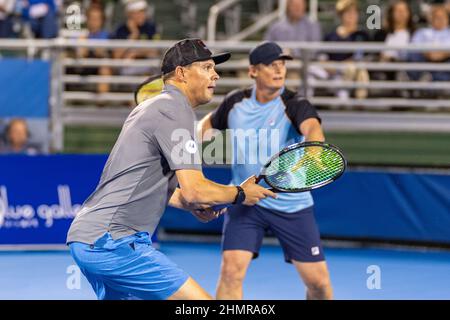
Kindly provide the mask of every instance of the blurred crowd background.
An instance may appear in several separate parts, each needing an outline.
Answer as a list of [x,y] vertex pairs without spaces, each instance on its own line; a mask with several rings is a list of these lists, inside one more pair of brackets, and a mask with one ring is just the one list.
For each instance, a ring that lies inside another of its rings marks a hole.
[[[122,1],[106,0],[86,0],[79,2],[56,0],[0,0],[0,39],[46,39],[61,38],[65,39],[126,40],[176,40],[188,37],[207,38],[207,21],[210,8],[219,1],[205,0],[126,0]],[[282,42],[339,42],[378,43],[386,45],[429,44],[450,45],[450,30],[449,26],[450,0],[387,1],[341,0],[335,1],[319,0],[315,17],[310,16],[309,0],[287,0],[285,15],[265,28],[248,36],[245,40],[256,41],[268,40]],[[65,75],[81,76],[65,83],[63,91],[76,94],[72,105],[97,108],[126,107],[131,108],[135,106],[133,99],[123,99],[119,102],[110,98],[133,91],[138,81],[158,71],[157,64],[145,66],[132,64],[115,68],[112,63],[76,64],[81,59],[95,59],[135,61],[152,59],[159,60],[164,50],[124,48],[111,49],[78,47],[64,50],[64,58],[76,59],[74,63],[65,66]],[[366,83],[373,81],[414,81],[426,83],[450,81],[450,71],[428,70],[373,70],[361,67],[361,62],[392,62],[415,63],[426,62],[445,65],[450,62],[450,51],[410,52],[392,49],[374,53],[361,51],[337,52],[316,51],[310,59],[315,61],[343,63],[344,68],[312,67],[308,70],[308,77],[318,81]],[[351,99],[362,100],[375,97],[448,100],[450,90],[372,89],[364,87],[342,88],[308,89],[308,96],[332,97],[344,101]],[[238,5],[227,11],[218,21],[216,40],[226,40],[276,8],[279,2],[274,0],[240,1]],[[11,117],[0,120],[0,152],[33,154],[52,151],[48,144],[34,143],[26,120],[20,117]],[[91,126],[90,129],[75,127],[64,128],[69,147],[63,151],[107,152],[118,133],[118,126],[108,128],[104,126],[99,131]],[[382,23],[379,29],[368,29],[366,8],[371,5],[377,5],[382,11]],[[247,57],[244,53],[236,57],[244,67],[220,72],[226,77],[249,80],[245,66]],[[97,143],[95,149],[83,148],[83,136],[112,136],[106,144]],[[115,81],[99,81],[83,82],[88,76],[111,77],[118,76],[122,79],[137,79],[133,84]],[[30,57],[30,53],[0,49],[0,59]],[[290,68],[287,78],[292,81],[301,80],[301,70]],[[37,49],[32,56],[50,60],[50,51]],[[298,62],[303,58],[300,50],[289,50]],[[348,110],[364,110],[364,105],[353,104]],[[219,88],[219,94],[225,94],[233,88]],[[328,109],[326,104],[318,109]]]

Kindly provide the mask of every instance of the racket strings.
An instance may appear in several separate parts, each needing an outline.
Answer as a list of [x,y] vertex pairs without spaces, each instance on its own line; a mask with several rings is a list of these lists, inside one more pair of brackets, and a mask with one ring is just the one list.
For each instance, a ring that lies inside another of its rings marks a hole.
[[331,180],[343,171],[345,166],[344,160],[340,154],[334,149],[316,146],[309,146],[291,150],[281,155],[273,161],[266,170],[266,180],[275,187],[287,190],[294,190],[310,188]]

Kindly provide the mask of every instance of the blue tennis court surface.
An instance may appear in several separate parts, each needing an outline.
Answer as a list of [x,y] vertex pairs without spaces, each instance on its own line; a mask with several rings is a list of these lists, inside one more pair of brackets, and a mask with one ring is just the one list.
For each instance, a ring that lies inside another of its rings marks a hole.
[[[378,249],[345,249],[329,248],[325,250],[329,266],[336,299],[450,299],[450,251],[431,251],[427,252]],[[82,276],[79,282],[73,268],[74,263],[68,251],[56,252],[0,252],[0,299],[96,299],[89,284]],[[264,246],[258,259],[252,263],[244,285],[244,299],[305,299],[305,289],[292,265],[284,263],[281,248],[277,246]],[[202,244],[166,242],[162,244],[161,250],[188,272],[210,293],[214,294],[220,263],[220,244]],[[369,289],[366,282],[373,274],[367,272],[375,268],[379,268],[380,289]]]

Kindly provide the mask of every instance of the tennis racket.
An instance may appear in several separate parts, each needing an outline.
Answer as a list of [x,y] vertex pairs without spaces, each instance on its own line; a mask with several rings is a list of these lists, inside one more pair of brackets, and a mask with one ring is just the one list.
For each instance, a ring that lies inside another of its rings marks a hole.
[[134,98],[137,105],[146,100],[157,95],[162,91],[164,84],[162,78],[160,74],[152,76],[151,76],[138,86],[134,93]]
[[[345,170],[347,165],[346,159],[343,154],[336,146],[321,142],[303,142],[291,145],[285,148],[270,158],[268,162],[264,165],[256,181],[258,184],[262,179],[270,186],[272,191],[277,192],[287,192],[291,193],[304,192],[319,188],[329,184],[341,177]],[[231,204],[222,204],[211,207],[216,211],[231,206]]]

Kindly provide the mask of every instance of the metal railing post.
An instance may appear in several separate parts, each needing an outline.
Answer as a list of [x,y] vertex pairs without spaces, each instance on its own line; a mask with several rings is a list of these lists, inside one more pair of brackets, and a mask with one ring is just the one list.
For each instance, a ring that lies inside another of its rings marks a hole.
[[207,22],[207,42],[212,43],[216,41],[216,26],[219,13],[223,11],[232,5],[240,1],[241,0],[224,0],[210,7],[209,14]]
[[310,0],[309,3],[309,18],[313,21],[318,21],[318,0]]
[[283,18],[286,14],[286,12],[287,0],[279,0],[278,5],[278,17],[279,19]]
[[51,85],[50,108],[51,121],[50,125],[51,139],[51,152],[62,152],[64,148],[64,125],[62,116],[63,102],[62,96],[63,92],[63,64],[62,47],[56,46],[51,46],[51,59],[52,63],[51,68]]
[[303,93],[304,97],[309,99],[309,92],[308,75],[308,71],[310,60],[310,53],[307,48],[303,48],[300,50],[302,62],[302,66],[300,70],[301,86]]

